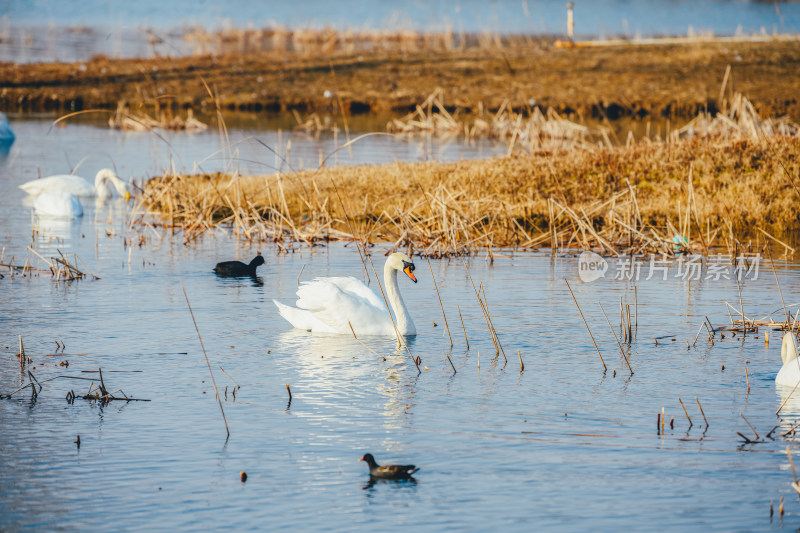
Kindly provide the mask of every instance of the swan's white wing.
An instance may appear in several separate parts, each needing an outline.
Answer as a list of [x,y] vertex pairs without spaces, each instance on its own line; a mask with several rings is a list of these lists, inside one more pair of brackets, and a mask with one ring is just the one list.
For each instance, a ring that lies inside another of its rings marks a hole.
[[[302,284],[297,292],[298,298],[296,309],[277,303],[279,311],[293,326],[317,332],[341,333],[348,334],[352,325],[357,335],[389,334],[392,330],[391,322],[385,308],[377,306],[380,301],[367,287],[353,278],[318,278]],[[343,291],[341,284],[347,289]]]
[[20,186],[28,195],[37,196],[47,192],[51,193],[66,192],[79,196],[93,196],[95,193],[95,188],[90,182],[78,176],[68,175],[56,175],[45,178],[30,181]]
[[277,307],[280,315],[284,317],[293,327],[304,330],[311,331],[336,333],[326,325],[317,319],[311,311],[304,309],[300,309],[283,304],[273,299],[274,303]]
[[382,298],[375,294],[376,293],[360,280],[354,277],[328,277],[324,279],[338,286],[343,292],[351,294],[366,301],[375,307],[380,309],[385,310],[385,304]]

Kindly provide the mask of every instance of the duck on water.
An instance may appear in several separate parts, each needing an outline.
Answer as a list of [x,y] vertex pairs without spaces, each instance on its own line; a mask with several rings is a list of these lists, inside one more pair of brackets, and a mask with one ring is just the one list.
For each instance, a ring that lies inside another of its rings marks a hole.
[[258,251],[258,255],[248,264],[238,261],[228,261],[217,263],[213,271],[220,277],[255,277],[257,267],[265,263],[264,257]]

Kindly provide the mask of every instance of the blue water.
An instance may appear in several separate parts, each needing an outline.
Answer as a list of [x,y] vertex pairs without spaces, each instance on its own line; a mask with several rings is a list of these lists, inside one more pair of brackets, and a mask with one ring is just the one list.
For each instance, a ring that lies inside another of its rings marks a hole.
[[[265,27],[279,25],[295,28],[318,27],[381,29],[411,29],[421,31],[442,31],[450,27],[453,31],[481,32],[555,34],[563,32],[566,24],[566,2],[559,0],[499,0],[488,2],[473,0],[394,1],[382,0],[371,2],[358,1],[332,2],[317,0],[294,3],[271,1],[257,3],[240,0],[224,2],[178,0],[171,2],[110,2],[99,0],[7,0],[0,5],[0,15],[6,15],[15,24],[30,26],[53,24],[57,26],[74,26],[83,25],[108,28],[138,25],[163,29],[185,25],[197,25],[208,28],[235,27]],[[576,31],[579,35],[598,36],[613,34],[685,34],[689,26],[711,30],[719,34],[733,34],[740,24],[745,32],[780,29],[781,19],[773,2],[706,0],[637,1],[623,0],[602,0],[589,2],[575,2]],[[797,32],[800,6],[791,2],[778,2],[785,30]]]
[[[534,1],[502,0],[487,2],[476,0],[391,1],[365,2],[361,1],[253,2],[238,0],[223,2],[177,0],[172,2],[108,2],[100,0],[3,0],[0,4],[0,60],[18,62],[43,61],[84,61],[97,54],[113,57],[149,56],[155,52],[173,56],[191,53],[192,46],[182,40],[182,31],[189,27],[198,26],[210,31],[229,28],[259,28],[281,26],[296,29],[333,27],[339,29],[440,31],[541,35],[562,35],[566,33],[566,2],[559,0]],[[793,2],[764,2],[725,0],[685,0],[657,1],[604,0],[593,2],[577,2],[575,9],[575,33],[577,38],[640,37],[710,32],[716,35],[796,33],[800,30],[800,3]],[[154,46],[149,42],[150,34],[146,29],[152,29],[163,42]]]
[[[3,262],[43,264],[27,247],[48,258],[63,251],[101,279],[57,283],[46,274],[0,278],[0,392],[9,393],[28,381],[15,358],[20,335],[40,381],[58,376],[97,377],[86,372],[103,368],[106,387],[150,402],[66,403],[67,392],[85,393],[89,382],[60,378],[47,382],[36,400],[28,389],[0,402],[0,530],[244,530],[587,531],[745,531],[800,527],[800,513],[784,448],[799,449],[792,436],[779,436],[800,420],[800,397],[790,399],[779,418],[774,414],[789,392],[773,384],[781,360],[778,332],[765,347],[763,334],[709,339],[704,332],[688,350],[705,316],[718,326],[729,322],[724,301],[739,306],[737,283],[730,279],[681,280],[670,269],[668,279],[642,279],[637,283],[638,331],[629,349],[631,376],[599,308],[600,301],[617,326],[619,298],[634,304],[633,284],[608,277],[588,284],[579,281],[577,257],[508,251],[469,260],[470,275],[485,286],[488,307],[509,362],[497,355],[462,262],[431,261],[454,342],[452,350],[426,261],[416,257],[418,285],[403,280],[400,287],[420,332],[408,348],[423,360],[420,374],[394,339],[363,338],[379,357],[348,336],[317,336],[294,330],[277,314],[271,299],[292,303],[298,281],[326,275],[363,275],[355,248],[341,244],[280,255],[271,243],[245,244],[220,231],[187,244],[180,235],[133,223],[135,203],[88,204],[81,221],[56,223],[33,219],[18,185],[36,175],[63,172],[87,154],[86,170],[113,161],[128,174],[144,178],[169,163],[169,151],[147,151],[143,135],[125,135],[86,125],[52,130],[34,121],[17,124],[18,141],[0,165]],[[745,312],[757,318],[771,313],[780,320],[780,297],[770,269],[762,265],[757,279],[746,278],[741,295]],[[369,483],[366,467],[357,460],[369,451],[381,462],[414,463],[421,468],[414,483]],[[218,260],[249,259],[259,250],[268,258],[257,279],[217,279],[210,270]],[[776,269],[787,305],[800,301],[800,264],[778,258]],[[231,434],[228,440],[206,363],[184,295],[186,289],[221,396]],[[605,373],[563,278],[571,283],[609,369]],[[744,445],[736,431],[751,436],[744,414],[762,438],[778,424],[777,440]],[[786,516],[769,520],[769,503],[785,497]],[[663,409],[675,428],[658,435],[655,416]],[[380,145],[384,160],[400,159],[405,146]],[[190,145],[203,137],[171,136],[173,146]],[[677,399],[683,400],[694,424],[690,428]],[[373,258],[380,269],[383,247],[377,246]],[[208,163],[208,170],[225,169],[223,161]],[[707,428],[694,398],[698,398],[708,419]],[[470,342],[467,350],[458,309]],[[209,145],[220,140],[207,132]]]

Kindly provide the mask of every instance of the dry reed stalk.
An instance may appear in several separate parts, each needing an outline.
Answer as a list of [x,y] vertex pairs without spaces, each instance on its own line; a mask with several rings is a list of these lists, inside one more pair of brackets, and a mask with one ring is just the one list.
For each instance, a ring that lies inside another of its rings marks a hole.
[[762,229],[757,227],[756,229],[770,239],[780,244],[788,251],[794,256],[795,249],[784,242],[776,238],[768,233]]
[[462,258],[462,262],[464,265],[480,307],[484,315],[484,317],[492,339],[496,349],[496,356],[500,354],[499,344],[489,318],[489,316],[483,302],[477,289],[475,286],[468,267],[463,257]]
[[485,287],[481,282],[477,291],[483,295],[482,299],[482,303],[485,309],[491,330],[496,341],[504,358],[504,359],[507,364],[507,359],[504,350],[492,321],[491,318],[488,307],[488,298],[485,291]]
[[603,359],[598,347],[580,307],[568,282],[565,277],[565,281],[576,305],[593,342],[599,357],[604,368],[604,372],[608,369]]
[[26,355],[24,349],[24,345],[22,340],[21,335],[18,335],[19,345],[19,354],[20,372],[23,372],[26,364]]
[[627,339],[629,344],[631,343],[633,335],[632,332],[631,320],[630,313],[630,305],[626,303],[627,325]]
[[791,451],[789,446],[787,444],[786,451],[789,461],[793,475],[794,483],[796,485],[798,484],[798,480],[795,468]]
[[617,343],[621,351],[621,353],[629,369],[631,375],[635,374],[634,373],[629,363],[628,359],[616,333],[610,323],[601,303],[598,302],[602,312]]
[[787,396],[783,401],[775,413],[776,415],[777,416],[788,401],[789,399],[795,391],[800,385],[800,381],[798,381],[790,392]]
[[741,412],[740,415],[754,433],[756,440],[760,440],[760,437],[753,426],[750,423],[747,419]]
[[457,304],[460,320],[461,322],[467,349],[468,352],[469,350],[469,343],[466,332],[463,320],[463,317],[460,310],[460,306]]
[[737,285],[737,289],[739,298],[741,315],[742,317],[742,324],[744,333],[746,336],[747,328],[747,324],[743,310],[743,306],[741,294],[741,288],[739,283],[738,276],[736,277]]
[[434,285],[443,315],[444,322],[446,327],[447,333],[450,340],[450,347],[453,348],[453,341],[450,332],[448,323],[438,288],[438,286],[434,276],[430,262],[426,255],[426,260],[428,264],[431,274]]
[[749,395],[750,389],[749,377],[747,369],[747,364],[745,364],[745,371],[747,387],[747,392]]
[[[791,321],[791,317],[787,308],[783,297],[781,288],[780,283],[776,271],[770,249],[767,247],[768,255],[770,262],[771,266],[776,282],[784,311],[786,314],[787,321],[787,325],[790,325]],[[768,339],[767,335],[764,339]],[[766,341],[768,344],[768,340]]]
[[491,325],[486,307],[484,301],[481,299],[480,294],[482,287],[482,283],[476,291],[476,296],[478,300],[481,309],[484,315],[485,320],[496,350],[496,358],[500,355],[499,343],[496,335]]
[[697,340],[701,331],[702,331],[703,327],[706,326],[705,322],[703,322],[700,327],[692,344],[692,346],[696,345]]
[[226,430],[227,437],[229,437],[230,433],[221,400],[212,370],[202,340],[188,297],[182,282],[181,280],[181,285],[190,314],[192,318],[205,359],[210,373],[216,396],[222,415]]
[[224,374],[233,382],[236,388],[237,389],[241,389],[241,387],[232,376],[230,376],[218,363],[218,366],[223,373]]
[[457,372],[457,371],[453,363],[449,354],[446,357],[452,368],[455,375]]
[[693,425],[693,424],[683,403],[682,402],[682,401],[679,397],[679,402],[685,414],[690,425],[690,429]]
[[519,349],[518,350],[518,355],[521,367],[520,370],[521,373],[525,369],[523,361],[521,357],[521,353]]
[[707,428],[709,425],[703,410],[698,398],[696,396],[696,401],[702,415]]
[[350,322],[348,320],[348,324],[355,339],[358,342],[364,347],[366,348],[374,354],[381,358],[384,361],[386,361],[386,358],[364,343],[357,337],[353,328]]

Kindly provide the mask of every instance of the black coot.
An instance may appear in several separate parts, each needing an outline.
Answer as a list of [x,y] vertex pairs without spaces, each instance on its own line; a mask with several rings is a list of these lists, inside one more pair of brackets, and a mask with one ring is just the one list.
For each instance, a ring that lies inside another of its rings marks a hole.
[[258,255],[248,264],[238,261],[232,261],[220,262],[214,267],[214,271],[218,276],[225,277],[240,277],[247,276],[256,277],[256,268],[266,262],[263,257],[258,251]]

